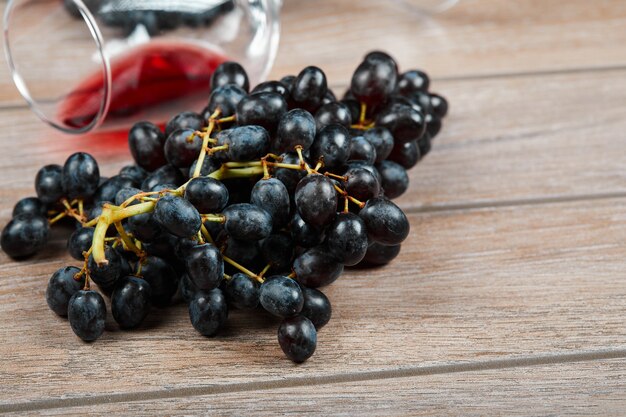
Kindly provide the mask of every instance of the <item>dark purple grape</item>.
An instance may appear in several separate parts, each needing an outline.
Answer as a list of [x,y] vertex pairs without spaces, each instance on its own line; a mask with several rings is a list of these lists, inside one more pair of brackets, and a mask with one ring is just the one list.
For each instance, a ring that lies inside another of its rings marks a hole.
[[281,78],[280,81],[286,88],[290,95],[292,90],[293,90],[293,86],[295,82],[297,76],[293,75],[288,75]]
[[337,210],[337,205],[338,201],[337,194],[332,181],[328,178],[322,175],[315,174],[304,177],[299,183],[295,192],[295,201],[298,212],[303,220],[310,225],[318,227],[327,225],[331,223],[335,217]]
[[326,104],[325,104],[318,109],[315,116],[316,127],[318,131],[329,125],[336,124],[342,125],[346,128],[350,128],[352,121],[350,110],[345,104],[338,102],[331,102]]
[[432,108],[432,113],[435,119],[441,120],[447,115],[448,111],[448,104],[447,100],[443,97],[434,93],[430,93],[430,101]]
[[185,267],[187,274],[197,289],[207,291],[218,287],[223,278],[224,272],[224,265],[221,253],[214,245],[208,243],[197,245],[190,248],[186,251],[185,263]]
[[332,90],[329,87],[326,92],[322,100],[322,105],[328,104],[337,102],[337,98]]
[[[428,136],[429,141],[435,138],[441,130],[442,124],[441,120],[436,119],[429,122],[428,121],[426,132],[420,139],[420,140],[426,138],[424,137]],[[421,155],[424,156],[424,154]]]
[[39,198],[35,197],[27,197],[19,200],[14,206],[12,213],[12,217],[16,217],[21,215],[30,216],[35,216],[46,217],[47,213],[47,207]]
[[[253,268],[257,267],[261,268],[265,265],[261,265],[260,257],[260,253],[257,241],[245,240],[239,240],[229,236],[219,243],[224,255],[232,259],[249,268]],[[231,266],[226,265],[229,271],[236,272],[238,271]],[[220,239],[221,240],[223,238],[224,234]]]
[[355,97],[361,102],[371,106],[385,101],[395,88],[397,76],[397,68],[391,59],[366,59],[357,68],[352,76],[351,85],[351,89]]
[[64,194],[71,199],[77,199],[75,198],[86,199],[92,197],[96,191],[99,185],[100,174],[98,165],[96,161],[90,154],[79,152],[71,155],[66,161],[63,167],[61,182],[63,187]]
[[325,74],[320,68],[314,66],[310,66],[303,69],[298,75],[294,81],[293,87],[291,91],[291,96],[297,106],[313,113],[319,108],[327,90],[327,82]]
[[199,291],[188,276],[188,275],[184,274],[181,279],[179,283],[179,291],[186,304],[190,303],[194,296]]
[[172,165],[178,168],[188,168],[197,159],[202,147],[203,139],[194,134],[194,130],[186,129],[179,129],[170,134],[167,139],[164,146],[165,156],[168,162]]
[[345,184],[346,190],[349,195],[361,201],[366,201],[372,198],[377,197],[380,193],[380,185],[375,175],[368,169],[361,167],[349,167],[343,175],[348,178]]
[[380,162],[387,159],[394,146],[394,138],[390,131],[383,127],[375,127],[363,133],[363,137],[372,144],[376,152],[376,162]]
[[318,331],[329,322],[332,314],[332,308],[329,300],[326,295],[317,289],[303,287],[302,290],[304,298],[304,303],[301,315],[309,319],[313,324]]
[[273,234],[262,241],[260,251],[265,263],[271,265],[271,271],[275,271],[280,273],[289,271],[291,266],[295,248],[292,239],[286,235],[278,234]]
[[129,165],[122,168],[119,173],[120,177],[130,178],[132,181],[132,187],[138,188],[148,175],[147,171],[141,167],[137,165]]
[[45,204],[50,204],[58,202],[63,197],[64,193],[62,183],[62,167],[59,165],[53,164],[55,165],[46,165],[39,170],[36,176],[35,183],[35,187],[38,198]]
[[132,276],[128,276],[122,279],[118,283],[111,296],[111,308],[112,314],[116,322],[124,329],[130,329],[138,327],[149,313],[151,306],[152,291],[149,283],[144,279]]
[[296,146],[301,146],[305,151],[309,149],[314,142],[316,133],[315,120],[311,114],[307,111],[302,109],[293,109],[282,116],[279,123],[275,139],[272,143],[272,150],[278,153],[291,152],[295,151]]
[[356,136],[351,138],[350,144],[349,161],[360,160],[365,162],[371,165],[373,165],[376,160],[376,150],[372,144],[362,136]]
[[202,335],[209,337],[215,336],[220,329],[226,322],[228,315],[228,308],[226,300],[221,290],[216,288],[208,292],[200,291],[195,294],[189,305],[189,314],[192,325]]
[[132,187],[134,183],[132,179],[127,177],[117,175],[107,179],[106,181],[99,186],[95,193],[92,200],[96,203],[107,201],[114,201],[118,192],[123,188]]
[[165,260],[159,257],[153,256],[148,256],[145,262],[142,266],[141,273],[142,278],[151,286],[151,303],[157,307],[165,307],[169,305],[178,288],[179,276],[171,265]]
[[[307,173],[303,170],[296,170],[285,168],[276,168],[274,172],[274,177],[279,180],[284,184],[288,191],[291,196],[294,193],[298,183]],[[285,153],[281,155],[282,160],[281,162],[285,164],[290,164],[299,165],[300,163],[298,155],[294,153]]]
[[266,211],[271,217],[274,230],[278,230],[287,224],[289,220],[290,208],[290,199],[288,190],[282,182],[274,177],[267,179],[262,179],[257,182],[253,188],[251,193],[250,202]]
[[47,219],[41,216],[25,215],[20,215],[13,218],[3,229],[0,239],[0,244],[4,252],[12,258],[19,259],[31,256],[38,252],[44,247],[47,242],[49,233],[49,224]]
[[106,263],[99,265],[94,261],[93,254],[89,256],[87,264],[91,280],[95,283],[104,291],[112,290],[122,274],[123,270],[121,255],[111,247],[107,246],[105,249],[105,257],[107,261]]
[[350,135],[347,129],[341,125],[334,124],[325,127],[317,133],[315,140],[310,150],[310,155],[313,160],[316,161],[323,157],[324,166],[328,168],[335,168],[344,165],[348,160],[350,153]]
[[223,151],[229,160],[237,162],[242,161],[250,161],[257,160],[267,154],[270,146],[270,138],[268,132],[264,127],[255,125],[246,125],[223,131],[217,137],[219,146],[227,145],[228,149]]
[[404,168],[408,170],[415,166],[419,161],[421,157],[420,151],[418,146],[417,141],[409,141],[411,142],[400,143],[396,144],[393,149],[389,156],[389,160],[399,164]]
[[260,240],[270,235],[272,230],[272,219],[270,214],[262,208],[252,204],[243,203],[229,206],[222,212],[226,219],[224,225],[226,230],[230,235],[236,239],[249,240]]
[[140,240],[144,243],[149,243],[154,241],[159,236],[163,230],[159,223],[155,220],[154,213],[144,213],[127,218],[127,230],[132,233],[134,237]]
[[[212,173],[220,169],[222,162],[217,156],[211,155],[206,155],[203,162],[199,175],[202,176],[207,176]],[[197,160],[194,161],[189,169],[188,177],[191,178],[194,176],[197,163]]]
[[230,62],[225,62],[216,68],[211,77],[211,89],[214,90],[222,86],[229,84],[235,84],[247,92],[249,91],[249,82],[247,74],[244,68],[238,63],[228,61]]
[[80,261],[84,261],[84,257],[83,252],[87,252],[90,248],[92,244],[94,232],[94,227],[82,227],[75,230],[70,236],[67,242],[67,247],[68,251],[73,258]]
[[272,133],[276,132],[278,125],[283,114],[287,112],[287,103],[281,95],[277,93],[271,93],[264,92],[251,95],[244,98],[239,102],[236,113],[238,125],[258,125],[264,127],[268,132]]
[[[115,196],[115,200],[114,201],[115,205],[119,206],[121,205],[130,198],[142,192],[140,189],[132,187],[124,187],[119,190]],[[139,200],[134,199],[129,205],[139,204]]]
[[426,123],[424,115],[414,109],[410,106],[399,103],[392,103],[381,110],[376,119],[376,125],[387,128],[392,135],[396,142],[407,142],[419,139],[424,134],[426,127]]
[[153,171],[166,164],[165,154],[163,149],[166,138],[162,131],[155,125],[149,122],[138,122],[130,129],[128,137],[129,147],[131,153],[137,165],[148,171]]
[[228,301],[237,308],[251,310],[256,308],[259,303],[259,283],[243,273],[236,273],[227,281],[224,292]]
[[194,205],[199,212],[204,214],[219,213],[225,208],[228,202],[229,196],[228,190],[222,182],[209,177],[199,177],[191,180],[187,185],[184,196],[190,203]]
[[374,50],[369,52],[364,56],[363,61],[381,60],[385,62],[393,68],[396,73],[398,73],[398,66],[396,62],[392,56],[387,53],[383,51],[378,50]]
[[292,218],[290,225],[291,235],[295,245],[306,248],[310,248],[319,245],[324,241],[325,237],[324,229],[307,224],[300,216],[297,212]]
[[302,309],[304,301],[303,295],[300,287],[297,282],[292,279],[285,276],[271,276],[260,286],[260,303],[267,312],[279,317],[289,317],[298,314]]
[[297,363],[302,363],[312,356],[316,348],[317,338],[317,333],[314,325],[309,319],[303,316],[298,316],[285,319],[280,325],[278,331],[278,340],[282,350],[289,359]]
[[[351,213],[340,213],[329,227],[327,240],[328,250],[337,260],[347,266],[352,266],[358,264],[364,257],[368,247],[368,240],[366,227],[364,222],[358,215]],[[303,263],[301,260],[301,268]]]
[[168,137],[174,132],[178,130],[185,130],[198,131],[205,127],[206,123],[202,116],[194,112],[188,111],[178,114],[168,121],[166,125],[165,132],[165,136]]
[[146,191],[152,191],[156,186],[164,184],[173,184],[178,186],[183,183],[185,179],[183,175],[179,169],[171,165],[167,164],[159,168],[150,174],[141,184],[141,188]]
[[70,298],[83,288],[85,283],[85,276],[83,275],[78,279],[75,278],[81,270],[73,266],[68,266],[59,269],[53,274],[49,280],[46,291],[46,300],[49,307],[57,315],[65,317],[68,313],[68,306]]
[[80,290],[71,297],[68,307],[68,318],[72,329],[75,334],[84,341],[89,342],[94,341],[102,335],[105,329],[106,311],[106,305],[101,295],[95,291],[91,290]]
[[404,241],[408,235],[410,229],[410,225],[406,216],[400,208],[388,199],[384,198],[375,198],[368,201],[363,209],[359,212],[359,216],[364,220],[368,233],[369,241],[387,245],[397,245]]
[[321,246],[317,246],[306,251],[296,258],[293,265],[293,269],[296,274],[296,278],[299,283],[307,287],[317,288],[328,285],[335,281],[343,272],[344,266],[329,251],[326,247]]
[[402,195],[408,188],[409,182],[409,178],[405,168],[393,161],[387,160],[376,165],[377,170],[379,171],[382,179],[381,184],[383,190],[386,197],[393,199]]
[[287,102],[290,97],[290,90],[282,82],[278,81],[267,81],[257,85],[251,92],[251,94],[259,93],[264,92],[277,93],[281,95]]
[[383,245],[374,241],[369,247],[364,258],[358,266],[378,266],[387,264],[397,257],[400,252],[401,248],[401,244],[395,245]]
[[154,218],[158,224],[170,233],[180,237],[186,237],[195,236],[198,232],[202,224],[201,216],[196,208],[188,201],[179,197],[171,195],[165,195],[157,201],[154,211]]
[[220,111],[218,118],[222,118],[229,117],[236,114],[237,105],[247,94],[242,88],[234,84],[227,84],[213,90],[210,96],[208,105],[203,114],[206,121],[218,108]]
[[410,70],[401,74],[397,79],[396,92],[401,95],[406,96],[410,95],[416,92],[427,92],[430,84],[430,80],[427,74],[419,70]]

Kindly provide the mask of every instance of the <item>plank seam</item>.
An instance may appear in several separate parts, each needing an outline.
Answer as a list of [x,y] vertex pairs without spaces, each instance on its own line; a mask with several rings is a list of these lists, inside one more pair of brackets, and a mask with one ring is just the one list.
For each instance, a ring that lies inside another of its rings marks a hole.
[[275,380],[176,388],[170,389],[101,395],[63,399],[54,399],[6,404],[0,404],[0,413],[36,411],[41,410],[89,406],[107,404],[206,396],[227,393],[258,391],[286,388],[391,379],[492,370],[581,362],[626,358],[626,347],[611,349],[550,353],[535,355],[523,355],[499,359],[468,362],[458,362],[373,371],[306,377],[287,378]]

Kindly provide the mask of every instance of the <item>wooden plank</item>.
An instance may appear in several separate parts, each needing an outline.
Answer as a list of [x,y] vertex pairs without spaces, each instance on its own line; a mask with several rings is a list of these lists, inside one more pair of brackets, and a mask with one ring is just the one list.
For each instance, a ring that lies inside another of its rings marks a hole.
[[[496,205],[508,202],[531,201],[559,198],[567,199],[610,194],[626,194],[624,171],[626,164],[626,142],[620,138],[626,126],[622,111],[626,96],[626,70],[615,70],[597,74],[567,74],[459,82],[451,81],[436,83],[437,88],[448,96],[451,103],[451,113],[433,147],[433,151],[410,172],[410,190],[397,202],[406,209],[425,209],[480,205]],[[48,163],[62,163],[69,154],[79,150],[92,152],[101,163],[104,175],[111,175],[130,160],[125,133],[78,137],[62,135],[43,125],[26,109],[3,110],[0,120],[1,141],[4,151],[0,156],[0,163],[5,179],[0,195],[5,204],[0,205],[0,214],[7,216],[12,203],[19,197],[32,194],[32,181],[39,167]]]
[[[303,386],[247,392],[221,392],[209,395],[151,400],[137,398],[135,402],[113,403],[91,406],[46,409],[43,413],[47,415],[70,416],[125,414],[131,413],[135,416],[170,415],[204,415],[221,416],[242,415],[275,416],[278,409],[282,415],[385,416],[448,416],[452,415],[475,416],[499,416],[522,415],[545,416],[622,416],[626,405],[626,399],[623,394],[626,384],[625,359],[550,365],[404,378],[364,381],[314,386]],[[30,412],[19,415],[37,415],[42,412]]]
[[[618,0],[595,1],[591,6],[587,0],[553,0],[548,6],[543,0],[526,0],[511,2],[504,0],[492,1],[482,0],[462,1],[454,8],[431,19],[414,14],[396,2],[380,2],[375,0],[351,1],[322,0],[318,1],[292,0],[285,2],[282,12],[282,40],[272,75],[276,77],[289,73],[296,73],[307,65],[319,65],[326,71],[332,84],[343,86],[365,52],[374,49],[384,49],[395,55],[403,68],[419,66],[427,70],[436,78],[541,71],[557,71],[592,67],[623,66],[626,62],[623,46],[626,42],[626,34],[622,29],[626,24],[626,4]],[[23,103],[11,82],[3,57],[0,57],[0,103]],[[6,2],[0,2],[0,13],[4,10]]]
[[254,316],[232,313],[229,327],[221,337],[208,340],[198,335],[189,324],[185,307],[177,306],[164,313],[152,315],[142,330],[121,333],[111,321],[104,336],[94,344],[82,344],[72,334],[66,321],[53,316],[43,301],[46,280],[52,271],[68,262],[60,243],[29,263],[17,264],[0,255],[0,378],[0,404],[64,397],[68,398],[247,382],[258,382],[391,369],[464,361],[498,359],[516,355],[626,347],[623,316],[626,306],[626,284],[619,277],[624,268],[623,245],[626,228],[622,213],[626,211],[626,198],[598,201],[411,215],[412,231],[399,258],[389,267],[365,271],[353,270],[326,290],[334,305],[334,319],[320,332],[318,349],[313,359],[297,367],[284,358],[276,343],[276,323],[261,314]]

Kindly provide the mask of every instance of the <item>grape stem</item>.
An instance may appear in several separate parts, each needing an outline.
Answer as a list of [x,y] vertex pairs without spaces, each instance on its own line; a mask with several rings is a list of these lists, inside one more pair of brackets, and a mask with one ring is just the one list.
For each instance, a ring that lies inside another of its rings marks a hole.
[[196,165],[193,175],[193,178],[200,176],[202,167],[206,156],[209,143],[211,140],[210,136],[212,133],[216,123],[216,119],[222,111],[218,108],[210,117],[208,126],[206,132],[200,134],[203,139],[203,143]]

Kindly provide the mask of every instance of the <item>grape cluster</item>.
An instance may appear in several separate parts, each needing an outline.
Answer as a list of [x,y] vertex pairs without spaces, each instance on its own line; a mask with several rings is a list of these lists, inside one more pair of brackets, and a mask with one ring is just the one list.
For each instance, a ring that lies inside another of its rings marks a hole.
[[[407,171],[426,155],[448,109],[443,97],[429,92],[427,74],[414,70],[398,74],[396,62],[384,52],[371,52],[357,68],[345,97],[338,101],[328,88],[324,72],[315,66],[304,68],[298,75],[261,83],[251,91],[245,70],[236,63],[226,62],[212,75],[212,91],[206,108],[201,113],[183,112],[172,118],[163,129],[149,122],[136,123],[129,131],[129,147],[135,164],[124,167],[116,176],[101,178],[95,158],[82,152],[71,155],[63,166],[49,165],[40,169],[35,180],[36,196],[18,201],[11,221],[2,232],[2,249],[14,259],[34,254],[45,245],[50,225],[69,218],[77,225],[67,242],[70,255],[83,263],[81,267],[67,266],[55,272],[49,281],[45,299],[56,314],[68,317],[72,329],[82,340],[93,341],[103,333],[107,306],[101,293],[109,297],[113,319],[124,329],[139,326],[153,307],[165,308],[178,298],[187,302],[191,324],[202,335],[214,337],[225,324],[230,309],[256,310],[260,308],[281,319],[277,340],[287,357],[296,362],[306,361],[315,351],[318,331],[331,319],[331,301],[318,289],[334,282],[346,267],[384,265],[396,257],[410,230],[407,216],[390,200],[404,193],[409,185]],[[90,287],[95,282],[100,293]]]

